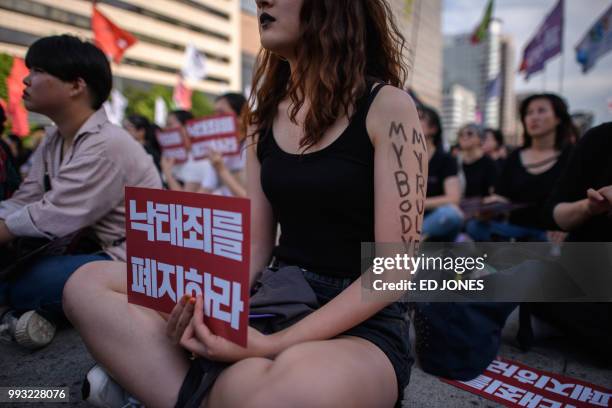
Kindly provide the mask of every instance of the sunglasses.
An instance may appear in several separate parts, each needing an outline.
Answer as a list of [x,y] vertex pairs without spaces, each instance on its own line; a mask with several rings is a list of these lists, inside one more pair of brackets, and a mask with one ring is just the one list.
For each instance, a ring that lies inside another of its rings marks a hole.
[[461,132],[458,136],[459,138],[470,137],[477,136],[476,132],[469,130],[468,130]]

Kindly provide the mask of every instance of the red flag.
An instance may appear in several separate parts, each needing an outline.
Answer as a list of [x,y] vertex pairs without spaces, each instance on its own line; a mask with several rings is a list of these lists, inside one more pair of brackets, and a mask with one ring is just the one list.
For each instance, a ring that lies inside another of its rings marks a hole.
[[125,51],[138,40],[133,35],[117,26],[98,10],[94,4],[92,14],[91,23],[95,44],[116,63],[120,62]]
[[8,100],[7,113],[11,119],[12,127],[11,132],[20,136],[27,136],[29,133],[28,114],[22,102],[22,97],[25,86],[23,83],[23,79],[28,75],[29,71],[25,64],[23,59],[15,57],[13,60],[11,71],[7,79]]
[[173,96],[173,100],[177,108],[180,109],[190,110],[192,106],[192,90],[184,83],[183,78],[179,76],[178,82],[174,89]]

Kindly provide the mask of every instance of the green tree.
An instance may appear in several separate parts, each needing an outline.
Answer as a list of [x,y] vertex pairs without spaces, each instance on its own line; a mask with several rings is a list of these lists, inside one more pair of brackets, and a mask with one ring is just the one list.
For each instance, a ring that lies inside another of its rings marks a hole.
[[[154,85],[149,89],[145,89],[138,87],[129,86],[124,89],[124,94],[128,101],[128,106],[126,109],[126,115],[137,114],[144,116],[151,121],[154,121],[155,109],[155,100],[161,96],[164,100],[169,111],[174,110],[174,104],[172,100],[172,88],[161,85]],[[213,114],[214,110],[213,105],[207,96],[203,92],[195,91],[192,95],[192,112],[196,117]]]
[[7,102],[8,102],[8,98],[7,79],[10,73],[12,67],[13,61],[13,57],[9,55],[4,53],[0,53],[0,98]]
[[209,98],[202,92],[198,91],[194,91],[192,95],[192,113],[197,117],[208,115],[214,113],[214,107]]
[[154,85],[149,89],[145,89],[138,87],[133,87],[129,86],[125,88],[124,93],[125,96],[128,101],[128,105],[126,109],[126,115],[137,114],[141,115],[152,121],[154,120],[155,110],[155,101],[159,95],[163,98],[167,106],[170,106],[172,91],[169,87],[158,85]]

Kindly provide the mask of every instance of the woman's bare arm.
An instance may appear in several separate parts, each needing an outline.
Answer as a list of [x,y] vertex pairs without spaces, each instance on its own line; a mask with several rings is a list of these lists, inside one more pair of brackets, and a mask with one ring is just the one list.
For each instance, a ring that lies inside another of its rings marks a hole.
[[[375,185],[375,242],[400,243],[414,243],[419,241],[426,195],[427,165],[427,153],[424,139],[413,100],[404,92],[394,87],[384,87],[375,101],[368,116],[367,126],[375,151],[374,165],[375,169],[374,181]],[[363,301],[362,296],[361,277],[330,302],[291,327],[274,335],[277,339],[277,353],[296,343],[314,340],[320,340],[332,338],[364,321],[388,305],[390,301]]]
[[249,142],[247,149],[247,194],[251,204],[251,252],[250,275],[250,285],[252,285],[256,278],[258,273],[266,267],[270,261],[276,238],[276,221],[274,218],[272,208],[261,187],[260,174],[260,164],[256,154],[256,143]]

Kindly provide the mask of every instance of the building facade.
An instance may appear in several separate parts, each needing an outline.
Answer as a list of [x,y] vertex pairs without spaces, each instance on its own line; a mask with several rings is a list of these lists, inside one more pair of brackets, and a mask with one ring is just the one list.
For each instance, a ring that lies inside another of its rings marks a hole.
[[[240,4],[239,0],[97,0],[97,8],[119,26],[133,34],[139,41],[127,50],[121,63],[112,65],[114,75],[122,80],[174,86],[184,61],[184,51],[187,44],[192,44],[207,57],[207,78],[192,85],[194,89],[213,95],[241,88],[241,25]],[[0,0],[0,51],[23,58],[29,45],[42,36],[67,33],[89,39],[93,37],[90,27],[90,18],[92,10],[92,2],[88,0]]]
[[488,34],[483,41],[475,45],[470,42],[471,33],[462,34],[444,37],[444,64],[443,77],[444,89],[450,89],[455,83],[473,92],[476,96],[476,120],[484,126],[501,129],[508,139],[512,140],[516,139],[516,99],[514,93],[514,84],[516,73],[514,65],[514,48],[511,38],[501,35],[501,22],[493,21],[490,26]]
[[445,90],[443,97],[442,117],[443,133],[445,136],[445,141],[450,144],[455,144],[457,137],[457,133],[461,126],[476,121],[476,97],[475,93],[460,85],[454,84]]
[[257,18],[257,10],[255,0],[241,0],[241,52],[242,64],[241,68],[242,88],[242,92],[246,94],[250,93],[252,78],[254,72],[257,55],[261,47],[259,32],[259,24]]
[[406,40],[407,51],[406,62],[409,67],[409,75],[405,87],[413,90],[422,102],[438,110],[442,108],[442,61],[443,39],[441,22],[442,16],[442,0],[392,0],[391,4],[395,19]]
[[[409,67],[409,74],[405,87],[412,89],[423,102],[437,109],[442,108],[442,42],[443,38],[441,28],[442,0],[390,0],[393,16],[406,41],[406,63]],[[243,91],[249,89],[255,64],[255,60],[260,47],[255,0],[241,0],[242,69]]]

